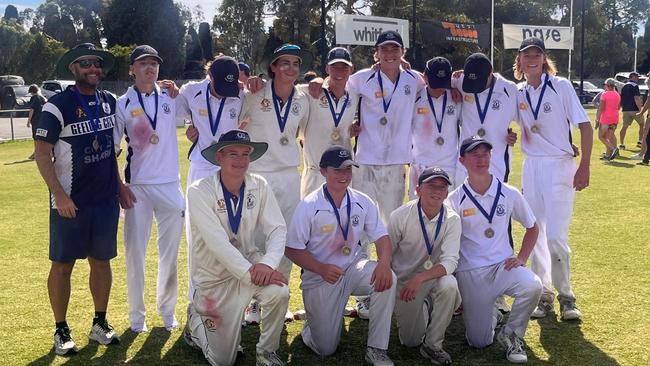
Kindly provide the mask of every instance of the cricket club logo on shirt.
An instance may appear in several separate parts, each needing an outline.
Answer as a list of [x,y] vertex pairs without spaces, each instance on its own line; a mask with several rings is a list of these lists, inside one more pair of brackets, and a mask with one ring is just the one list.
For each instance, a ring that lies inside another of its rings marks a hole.
[[405,85],[404,88],[404,94],[406,95],[410,95],[411,93],[411,89],[410,85]]
[[105,114],[109,114],[111,113],[111,109],[109,103],[104,102],[103,104],[102,102],[102,108]]
[[296,103],[294,104],[292,104],[291,111],[292,114],[297,116],[300,112],[301,111],[301,107],[300,104]]
[[252,194],[254,193],[249,192],[246,197],[246,206],[249,210],[254,208],[256,204],[256,197]]
[[358,227],[360,219],[359,215],[356,215],[356,214],[352,216],[351,219],[352,226],[356,227],[357,225]]
[[76,114],[78,119],[80,119],[86,117],[86,115],[82,108],[81,107],[77,107],[75,113]]
[[224,212],[226,211],[226,207],[225,200],[222,198],[221,198],[217,200],[217,204],[218,212]]
[[171,110],[171,108],[169,104],[167,103],[163,103],[162,108],[164,113],[166,114],[170,114]]
[[452,105],[449,106],[448,105],[446,111],[447,115],[453,115],[455,112],[455,107]]
[[319,99],[319,103],[320,107],[324,108],[328,108],[329,104],[328,103],[327,97],[324,95]]
[[229,111],[230,119],[235,119],[237,116],[237,112],[235,108],[231,108]]
[[263,98],[260,104],[261,106],[261,110],[265,112],[267,112],[271,110],[271,103],[267,98]]
[[551,103],[547,102],[546,102],[544,103],[543,104],[543,109],[544,113],[548,113],[552,112],[552,110]]
[[505,206],[504,204],[498,204],[496,210],[496,214],[497,216],[501,216],[505,215],[506,211]]
[[500,108],[500,104],[502,103],[498,100],[494,100],[492,103],[492,110],[497,110],[497,112]]

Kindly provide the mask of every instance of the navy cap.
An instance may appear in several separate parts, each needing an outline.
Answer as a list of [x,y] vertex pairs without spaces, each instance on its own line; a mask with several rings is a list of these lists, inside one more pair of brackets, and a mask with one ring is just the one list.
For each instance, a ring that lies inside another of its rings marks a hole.
[[436,178],[441,178],[446,181],[448,185],[452,184],[449,176],[446,171],[439,167],[431,167],[425,169],[419,176],[418,181],[418,185],[429,182]]
[[544,53],[546,52],[545,45],[543,40],[537,37],[530,37],[525,39],[524,39],[520,45],[518,52],[521,52],[532,47],[536,47],[537,48]]
[[487,88],[487,81],[492,71],[492,66],[486,55],[482,53],[474,53],[467,58],[464,65],[464,76],[462,86],[463,91],[467,93],[479,93],[483,91]]
[[436,57],[426,62],[425,74],[427,78],[429,87],[433,89],[437,89],[442,88],[447,89],[451,89],[451,81],[452,67],[450,62],[446,58],[442,57]]
[[466,153],[472,151],[478,147],[483,144],[488,146],[491,151],[492,147],[492,144],[486,140],[479,136],[474,135],[470,137],[463,140],[460,146],[460,155],[462,156]]
[[379,35],[375,44],[375,48],[383,45],[392,43],[397,45],[403,48],[404,46],[401,35],[397,32],[393,30],[388,30],[383,32]]
[[346,48],[340,47],[335,47],[330,50],[327,56],[327,65],[331,65],[335,63],[341,62],[346,64],[349,66],[353,66],[351,60],[351,56],[349,52]]
[[238,97],[240,91],[239,86],[239,68],[235,59],[228,56],[220,56],[215,59],[210,66],[209,73],[214,83],[214,88],[217,94],[224,97]]
[[152,47],[148,45],[142,45],[135,47],[130,55],[130,64],[133,65],[135,61],[137,61],[146,57],[152,57],[157,59],[159,63],[162,63],[163,61],[156,50]]
[[249,65],[243,62],[239,62],[238,65],[239,70],[245,72],[247,76],[250,76],[250,70],[251,70]]
[[330,147],[324,151],[321,157],[319,165],[321,169],[322,168],[332,167],[338,169],[350,166],[358,167],[358,165],[352,158],[351,152],[342,146],[335,145]]
[[221,135],[218,141],[201,151],[202,156],[207,160],[215,165],[219,165],[215,157],[215,153],[230,145],[243,145],[251,147],[251,151],[249,158],[251,162],[260,158],[268,149],[268,144],[265,142],[252,142],[247,131],[237,129],[233,129]]

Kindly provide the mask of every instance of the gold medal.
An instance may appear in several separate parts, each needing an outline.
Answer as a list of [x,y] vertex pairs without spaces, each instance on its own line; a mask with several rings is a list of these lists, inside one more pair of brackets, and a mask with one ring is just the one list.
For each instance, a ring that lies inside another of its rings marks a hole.
[[92,143],[93,150],[94,149],[96,151],[100,149],[100,145],[96,135]]
[[531,126],[531,132],[534,133],[538,133],[540,129],[537,123],[536,123]]
[[289,144],[289,139],[285,136],[283,135],[280,140],[280,144],[284,146]]
[[351,254],[352,251],[350,247],[346,246],[344,246],[341,250],[343,255],[347,256]]
[[484,232],[484,234],[486,238],[490,238],[494,237],[495,232],[494,231],[492,228],[487,228]]
[[333,141],[337,141],[340,140],[341,136],[340,137],[340,132],[339,128],[334,128],[331,134],[331,138]]
[[151,135],[149,141],[152,144],[158,144],[159,142],[159,136],[155,133]]
[[436,143],[439,145],[443,145],[445,141],[443,137],[441,136],[440,136],[436,139]]
[[482,137],[485,136],[486,132],[484,128],[479,128],[477,132],[478,136]]
[[424,262],[423,266],[425,270],[431,270],[429,269],[433,268],[433,264],[431,260],[429,259]]
[[384,116],[380,118],[379,123],[382,125],[386,125],[388,122],[387,118]]

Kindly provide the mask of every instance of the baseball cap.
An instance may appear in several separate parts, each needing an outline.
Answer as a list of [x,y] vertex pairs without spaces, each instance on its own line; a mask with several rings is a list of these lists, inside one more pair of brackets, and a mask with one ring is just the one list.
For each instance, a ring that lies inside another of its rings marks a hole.
[[375,48],[383,45],[392,43],[397,45],[403,48],[404,46],[402,38],[398,32],[392,30],[388,30],[383,32],[379,35],[375,44]]
[[616,86],[616,82],[615,79],[611,78],[607,78],[603,84],[611,87],[615,87]]
[[460,146],[460,155],[463,156],[466,152],[470,152],[480,146],[484,144],[488,146],[491,151],[492,147],[492,144],[486,140],[479,136],[474,135],[470,137],[463,140]]
[[446,89],[451,89],[451,81],[452,67],[450,63],[446,58],[442,57],[436,57],[426,62],[425,74],[427,78],[429,86],[433,89],[445,88]]
[[214,59],[209,69],[209,73],[214,81],[214,89],[220,96],[227,97],[238,97],[240,92],[239,87],[239,68],[237,62],[234,58],[227,56],[221,56]]
[[130,55],[130,64],[133,65],[135,61],[137,61],[146,57],[152,57],[157,59],[159,63],[162,63],[163,61],[156,50],[152,47],[148,45],[142,45],[135,47]]
[[240,71],[244,71],[246,75],[250,76],[250,70],[251,70],[249,65],[243,62],[239,62],[238,65],[238,67]]
[[351,56],[349,52],[346,48],[340,47],[335,47],[330,50],[327,56],[327,65],[331,65],[335,63],[341,62],[346,64],[349,66],[353,66],[351,60]]
[[543,40],[537,37],[531,37],[524,39],[520,45],[518,52],[521,52],[532,47],[535,47],[541,50],[541,51],[545,53],[546,52],[545,45]]
[[321,169],[322,168],[332,167],[338,169],[350,166],[358,167],[358,165],[352,158],[351,152],[342,146],[335,145],[330,147],[324,151],[321,157],[319,165]]
[[485,90],[487,86],[487,81],[492,71],[492,66],[486,55],[482,53],[474,53],[467,58],[464,65],[464,76],[462,86],[463,91],[469,93],[479,93]]
[[632,73],[631,71],[628,77],[637,76],[637,77],[640,76],[639,73],[638,73],[634,71]]
[[449,176],[446,171],[439,167],[429,167],[424,170],[419,176],[418,181],[418,185],[429,182],[436,178],[441,178],[446,181],[448,185],[452,184]]
[[233,129],[221,135],[218,141],[201,151],[202,156],[208,161],[215,165],[219,165],[215,158],[215,153],[228,146],[235,145],[243,145],[251,147],[251,152],[249,156],[250,161],[252,162],[260,158],[268,149],[268,144],[265,142],[252,142],[247,131],[237,129]]

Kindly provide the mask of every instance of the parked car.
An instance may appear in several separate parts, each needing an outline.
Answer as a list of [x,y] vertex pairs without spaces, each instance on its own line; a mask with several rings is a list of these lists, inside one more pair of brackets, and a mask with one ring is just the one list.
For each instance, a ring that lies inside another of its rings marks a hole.
[[[648,77],[643,75],[640,75],[638,84],[641,95],[644,103],[648,96],[649,90],[647,83]],[[620,93],[622,87],[629,79],[629,74],[632,72],[620,72],[615,75],[614,79],[617,81],[617,89]]]
[[573,79],[572,84],[580,100],[582,105],[591,104],[595,96],[604,91],[603,89],[596,86],[592,83],[588,81],[583,81],[583,95],[580,94],[580,82]]
[[76,84],[71,80],[46,80],[41,83],[41,91],[43,95],[48,99],[54,95],[59,93],[66,89],[68,86]]
[[14,85],[23,85],[25,84],[24,80],[21,76],[11,75],[0,75],[0,91],[5,87],[3,86]]
[[[20,85],[9,85],[3,87],[0,91],[0,97],[1,109],[5,110],[18,109],[28,109],[31,96],[28,90],[30,86]],[[16,116],[27,116],[29,112],[21,112],[23,113],[16,114]]]

